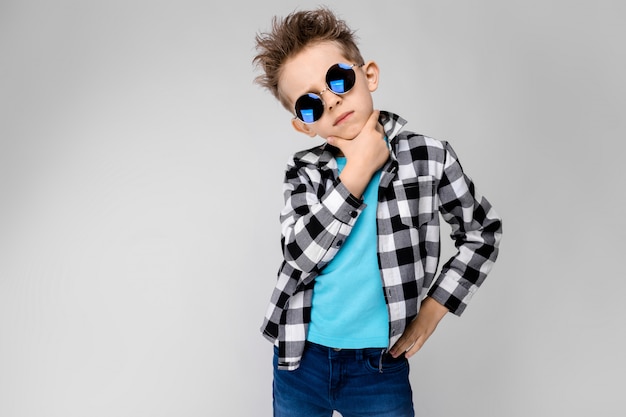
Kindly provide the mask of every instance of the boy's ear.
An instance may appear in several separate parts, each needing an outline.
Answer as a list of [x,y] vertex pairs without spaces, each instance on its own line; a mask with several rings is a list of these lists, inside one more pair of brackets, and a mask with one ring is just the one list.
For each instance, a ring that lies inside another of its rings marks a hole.
[[298,119],[299,118],[294,117],[291,121],[293,128],[297,131],[311,137],[315,137],[316,133],[312,131],[308,124],[305,123]]
[[379,80],[379,68],[375,61],[369,61],[363,65],[363,70],[366,76],[369,92],[373,92],[377,89]]

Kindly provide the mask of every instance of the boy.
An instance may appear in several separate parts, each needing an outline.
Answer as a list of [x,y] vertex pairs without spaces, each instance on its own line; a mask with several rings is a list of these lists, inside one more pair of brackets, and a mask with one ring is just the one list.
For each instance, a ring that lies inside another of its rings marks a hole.
[[[258,55],[253,60],[264,72],[255,80],[270,91],[294,116],[291,122],[295,130],[312,137],[321,136],[327,143],[295,154],[288,163],[284,183],[285,206],[281,213],[282,246],[284,258],[261,331],[274,345],[274,416],[331,416],[335,409],[345,416],[414,416],[407,360],[419,350],[448,311],[460,315],[496,260],[501,232],[501,220],[486,200],[477,194],[471,180],[464,173],[450,144],[402,130],[405,121],[396,114],[374,110],[372,95],[380,81],[377,63],[363,60],[350,29],[327,8],[310,11],[295,12],[282,19],[274,18],[272,31],[256,35]],[[438,278],[434,280],[439,258],[439,213],[450,225],[458,253],[443,266]]]

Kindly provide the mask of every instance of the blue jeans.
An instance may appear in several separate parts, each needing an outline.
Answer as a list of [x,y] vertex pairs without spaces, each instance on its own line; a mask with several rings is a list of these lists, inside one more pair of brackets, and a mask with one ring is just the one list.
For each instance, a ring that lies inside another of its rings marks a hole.
[[412,394],[409,379],[409,365],[407,359],[402,357],[395,359],[381,348],[355,349],[334,349],[307,342],[299,368],[293,371],[277,370],[277,347],[274,353],[273,405],[275,417],[330,417],[335,409],[344,417],[414,417]]

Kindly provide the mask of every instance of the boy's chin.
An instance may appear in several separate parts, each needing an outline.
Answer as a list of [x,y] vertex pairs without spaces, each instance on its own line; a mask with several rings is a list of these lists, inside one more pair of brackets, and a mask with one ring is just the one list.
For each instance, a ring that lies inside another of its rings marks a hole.
[[364,125],[360,125],[362,126],[353,126],[348,130],[344,132],[342,132],[343,134],[341,137],[345,140],[352,140],[356,138],[361,132],[364,127]]

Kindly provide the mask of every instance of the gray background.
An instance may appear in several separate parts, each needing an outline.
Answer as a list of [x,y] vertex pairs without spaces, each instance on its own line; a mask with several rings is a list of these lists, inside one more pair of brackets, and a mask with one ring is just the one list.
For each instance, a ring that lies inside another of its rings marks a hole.
[[[270,95],[253,84],[254,33],[268,28],[271,16],[317,5],[308,1],[81,1],[5,0],[0,3],[0,416],[271,416],[271,346],[258,332],[280,259],[278,212],[282,204],[281,181],[286,160],[292,152],[321,142],[292,132],[289,116]],[[357,30],[365,58],[378,61],[383,77],[374,104],[405,116],[411,130],[452,142],[465,168],[506,221],[501,258],[463,317],[447,317],[420,354],[411,360],[416,409],[421,416],[623,416],[626,412],[623,377],[626,370],[623,297],[626,287],[624,269],[623,165],[626,92],[626,57],[623,1],[417,1],[384,2],[395,7],[382,9],[375,1],[327,2]]]

